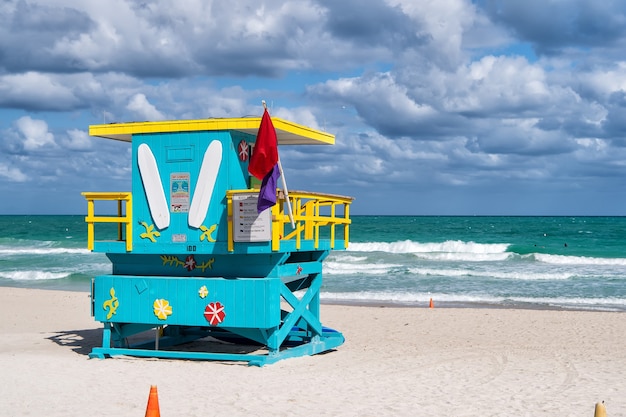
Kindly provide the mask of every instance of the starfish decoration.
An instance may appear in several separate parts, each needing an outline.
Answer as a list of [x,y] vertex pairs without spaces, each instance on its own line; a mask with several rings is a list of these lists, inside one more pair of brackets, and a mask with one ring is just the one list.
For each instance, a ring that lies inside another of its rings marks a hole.
[[209,228],[203,225],[200,226],[200,230],[204,231],[203,232],[200,237],[201,242],[202,241],[206,238],[208,242],[213,242],[217,241],[210,235],[216,230],[218,224],[214,224]]
[[160,237],[160,232],[154,230],[154,224],[149,225],[144,221],[143,221],[139,223],[142,226],[146,229],[146,232],[140,234],[139,236],[143,239],[149,239],[151,242],[156,243],[156,237]]

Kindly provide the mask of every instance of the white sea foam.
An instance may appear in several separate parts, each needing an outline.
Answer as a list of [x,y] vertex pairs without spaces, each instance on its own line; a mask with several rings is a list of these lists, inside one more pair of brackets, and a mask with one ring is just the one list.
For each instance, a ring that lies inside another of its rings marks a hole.
[[421,268],[409,268],[409,272],[416,275],[429,276],[462,277],[466,277],[470,278],[479,277],[516,280],[566,280],[572,278],[575,274],[564,272],[535,272],[527,270],[520,271],[520,270],[499,271],[489,270],[485,271],[464,269],[443,269]]
[[496,254],[505,253],[510,244],[485,244],[473,242],[465,242],[457,240],[453,241],[426,243],[422,243],[405,240],[391,243],[381,242],[351,243],[349,249],[352,252],[378,252],[401,253],[454,253],[477,254]]
[[550,264],[567,265],[613,265],[626,266],[626,258],[600,258],[577,256],[551,255],[552,254],[539,254],[537,253],[533,255],[537,261]]
[[364,264],[360,264],[340,262],[326,261],[323,265],[323,273],[333,275],[368,274],[375,275],[388,273],[390,271],[394,268],[402,267],[402,265],[394,264],[374,264],[370,263]]
[[456,252],[450,253],[417,253],[413,254],[419,259],[437,261],[451,261],[480,262],[492,262],[503,261],[514,257],[514,254],[510,253],[496,253]]
[[471,303],[497,303],[503,301],[501,298],[485,296],[459,295],[457,294],[452,295],[446,294],[432,293],[399,292],[393,291],[363,291],[359,292],[321,292],[321,299],[328,301],[347,301],[368,303],[369,302],[382,302],[407,304],[424,303],[428,303],[431,298],[435,300],[448,302]]
[[515,255],[507,252],[509,244],[487,244],[472,242],[466,242],[457,240],[453,241],[426,243],[420,243],[407,240],[389,243],[383,242],[354,243],[350,245],[349,251],[354,252],[383,252],[397,254],[412,254],[421,259],[439,261],[459,261],[484,262],[503,261]]
[[14,248],[4,247],[0,247],[0,254],[9,255],[51,255],[58,254],[88,254],[92,252],[87,249],[75,248],[56,248],[42,247],[38,248],[34,247],[18,247]]
[[534,298],[530,297],[512,297],[508,298],[483,295],[450,294],[432,293],[393,292],[343,292],[339,293],[321,292],[321,299],[325,301],[366,303],[392,303],[414,305],[420,304],[428,305],[430,299],[443,303],[470,304],[490,304],[504,306],[529,305],[597,310],[616,311],[626,311],[626,298],[609,297],[605,298],[575,298],[557,297],[553,298],[543,297]]
[[0,277],[9,279],[17,281],[31,281],[48,280],[61,279],[67,277],[72,274],[66,271],[62,272],[56,272],[36,270],[22,270],[20,271],[4,271],[0,273]]
[[340,255],[335,254],[335,255],[329,257],[327,262],[337,261],[340,260],[343,262],[359,262],[367,260],[367,256],[355,256],[342,254]]
[[[573,278],[576,274],[569,272],[552,272],[548,271],[536,272],[528,270],[508,270],[504,271],[488,270],[452,269],[446,268],[442,269],[415,267],[410,267],[407,271],[411,274],[418,276],[462,277],[473,278],[488,278],[529,281],[538,280],[565,280]],[[404,268],[404,265],[394,264],[353,264],[341,262],[332,262],[328,261],[324,263],[324,274],[329,275],[381,275],[389,273],[398,268]]]
[[536,303],[550,305],[576,307],[603,306],[608,307],[614,306],[615,307],[626,307],[626,298],[609,297],[605,298],[587,298],[577,297],[573,298],[559,297],[552,298],[544,297],[530,298],[532,297],[514,297],[509,299],[514,302],[529,303]]
[[423,268],[409,268],[408,271],[412,274],[423,276],[435,276],[458,277],[477,275],[472,272],[472,271],[464,269],[445,269]]

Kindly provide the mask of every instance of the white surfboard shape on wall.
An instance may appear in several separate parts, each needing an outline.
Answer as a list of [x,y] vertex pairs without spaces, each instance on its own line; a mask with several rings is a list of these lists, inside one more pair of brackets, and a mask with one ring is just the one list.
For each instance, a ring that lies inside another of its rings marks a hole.
[[188,223],[190,227],[199,228],[205,220],[218,174],[222,159],[222,145],[220,141],[214,140],[209,145],[204,155],[197,182],[193,195],[188,215]]
[[155,157],[150,148],[147,144],[141,144],[138,148],[138,163],[140,175],[147,199],[149,210],[155,225],[160,230],[167,228],[170,223],[170,215],[169,210]]

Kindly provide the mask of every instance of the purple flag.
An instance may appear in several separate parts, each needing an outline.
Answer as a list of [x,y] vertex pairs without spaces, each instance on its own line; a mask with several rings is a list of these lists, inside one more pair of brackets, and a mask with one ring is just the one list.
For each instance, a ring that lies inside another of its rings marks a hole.
[[266,174],[262,181],[261,185],[258,199],[257,206],[258,213],[260,213],[276,204],[276,197],[277,181],[280,176],[280,171],[277,163],[271,171]]

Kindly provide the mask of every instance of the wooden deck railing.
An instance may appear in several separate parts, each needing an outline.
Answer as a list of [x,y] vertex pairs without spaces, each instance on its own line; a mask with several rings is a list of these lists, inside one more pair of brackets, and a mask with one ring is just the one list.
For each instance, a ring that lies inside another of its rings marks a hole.
[[[95,223],[118,223],[118,241],[125,241],[126,251],[130,252],[132,249],[132,194],[129,192],[83,192],[82,195],[86,198],[88,205],[87,215],[84,219],[88,226],[88,249],[93,251],[95,238]],[[117,202],[117,216],[95,216],[95,201],[112,201]],[[122,202],[126,203],[124,209]]]
[[[318,249],[322,231],[327,227],[328,238],[330,242],[330,248],[334,250],[337,237],[337,227],[341,227],[341,236],[346,249],[349,243],[349,227],[351,223],[349,207],[354,198],[336,195],[298,191],[289,191],[289,198],[291,202],[294,222],[295,227],[292,227],[286,203],[286,198],[283,192],[279,190],[276,205],[272,207],[272,251],[279,251],[281,241],[295,240],[295,245],[297,250],[301,249],[302,239],[313,241],[313,248]],[[228,212],[232,214],[232,196],[238,193],[249,193],[251,190],[232,190],[227,192]],[[228,251],[234,251],[234,241],[231,233],[228,240]],[[232,229],[232,216],[229,216],[229,228]]]
[[[349,208],[353,198],[328,194],[294,191],[290,192],[289,196],[292,206],[293,218],[295,227],[292,227],[291,222],[287,208],[285,195],[279,191],[277,198],[277,204],[271,208],[271,245],[272,251],[279,251],[281,242],[295,240],[295,250],[301,249],[303,239],[313,243],[313,249],[319,249],[321,237],[328,238],[331,250],[335,248],[336,241],[341,239],[343,244],[341,248],[347,248],[349,241],[349,228],[351,223]],[[118,241],[124,241],[126,250],[130,252],[133,246],[132,237],[132,194],[128,192],[82,192],[88,203],[88,213],[85,220],[88,225],[88,250],[94,250],[95,234],[95,223],[118,223]],[[95,216],[95,201],[110,201],[117,202],[117,216]],[[228,222],[229,231],[233,229],[232,208],[233,195],[240,193],[250,193],[252,190],[232,190],[227,192],[227,200],[229,217]],[[233,233],[229,232],[227,246],[229,251],[234,251],[234,244]],[[122,202],[126,202],[124,208]]]

